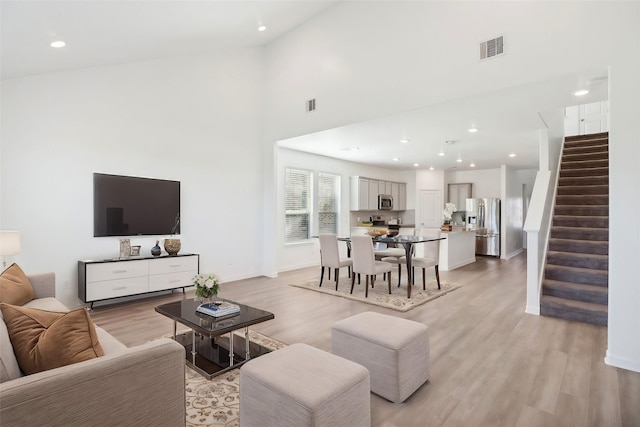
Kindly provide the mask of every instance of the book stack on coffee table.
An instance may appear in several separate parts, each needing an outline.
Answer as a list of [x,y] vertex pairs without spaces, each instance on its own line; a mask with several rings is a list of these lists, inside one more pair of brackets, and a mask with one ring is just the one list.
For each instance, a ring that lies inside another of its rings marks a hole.
[[197,312],[210,316],[215,317],[220,317],[235,314],[240,312],[240,308],[239,305],[223,301],[223,302],[208,303],[200,304],[196,309]]

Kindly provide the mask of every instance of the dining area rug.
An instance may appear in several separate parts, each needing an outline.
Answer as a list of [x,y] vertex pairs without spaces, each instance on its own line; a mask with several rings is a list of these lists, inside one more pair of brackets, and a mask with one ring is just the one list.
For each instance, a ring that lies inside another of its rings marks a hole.
[[319,287],[319,278],[302,283],[290,284],[290,286],[310,290],[321,293],[349,299],[402,312],[406,312],[414,308],[461,288],[461,286],[441,280],[441,289],[438,289],[435,277],[427,279],[426,290],[422,290],[422,283],[421,278],[412,289],[411,298],[407,298],[407,290],[404,281],[399,288],[396,281],[392,279],[391,294],[388,293],[387,281],[380,278],[376,280],[374,288],[369,287],[368,295],[365,299],[364,278],[358,286],[357,280],[352,294],[350,294],[351,284],[351,278],[344,277],[339,280],[338,290],[335,291],[335,280],[324,280],[322,287]]

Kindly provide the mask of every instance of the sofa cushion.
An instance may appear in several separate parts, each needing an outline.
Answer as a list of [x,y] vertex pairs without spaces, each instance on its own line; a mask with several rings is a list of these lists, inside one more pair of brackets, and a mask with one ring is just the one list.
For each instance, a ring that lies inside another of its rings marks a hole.
[[24,272],[17,264],[13,263],[10,267],[0,274],[0,302],[15,305],[23,305],[29,301],[33,300],[35,296],[31,283]]
[[18,378],[22,376],[18,363],[13,350],[7,328],[4,321],[0,320],[0,383]]
[[82,308],[65,313],[54,312],[16,306],[3,303],[0,306],[19,366],[26,375],[71,364],[105,355],[100,345],[95,328],[86,310]]

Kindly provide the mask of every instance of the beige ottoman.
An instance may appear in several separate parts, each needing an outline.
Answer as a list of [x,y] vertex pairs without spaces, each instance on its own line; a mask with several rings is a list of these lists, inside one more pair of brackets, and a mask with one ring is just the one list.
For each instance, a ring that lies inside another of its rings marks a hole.
[[292,426],[370,426],[370,392],[369,373],[364,367],[345,359],[304,344],[295,344],[251,360],[240,368],[240,425],[249,427],[254,426]]
[[393,402],[399,403],[404,401],[428,380],[430,374],[428,328],[422,323],[373,312],[364,312],[335,323],[332,328],[332,353],[353,361],[366,367],[370,372],[371,391]]

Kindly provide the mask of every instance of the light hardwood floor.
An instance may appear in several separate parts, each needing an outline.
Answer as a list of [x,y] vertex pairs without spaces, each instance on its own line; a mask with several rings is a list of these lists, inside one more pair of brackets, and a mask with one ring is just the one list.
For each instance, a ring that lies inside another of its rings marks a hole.
[[[394,404],[371,394],[372,425],[379,426],[640,426],[640,374],[608,366],[603,363],[607,340],[607,328],[525,314],[525,253],[507,261],[479,256],[477,262],[449,272],[440,272],[443,280],[463,285],[460,289],[405,313],[398,312],[294,287],[289,284],[319,277],[319,267],[282,273],[275,279],[261,277],[223,284],[220,296],[272,311],[276,319],[252,327],[258,331],[289,344],[300,341],[330,352],[330,326],[338,320],[363,311],[374,311],[419,321],[429,326],[431,379],[403,404]],[[172,322],[153,311],[156,305],[184,297],[179,291],[172,294],[152,297],[137,301],[98,307],[91,312],[94,321],[128,346],[139,344],[159,337],[172,331]],[[192,297],[194,292],[187,292],[186,297]]]

